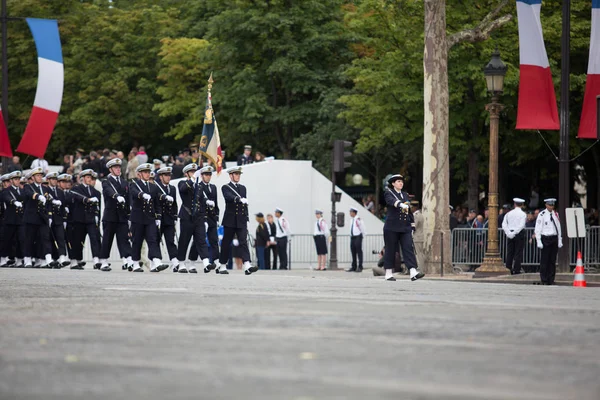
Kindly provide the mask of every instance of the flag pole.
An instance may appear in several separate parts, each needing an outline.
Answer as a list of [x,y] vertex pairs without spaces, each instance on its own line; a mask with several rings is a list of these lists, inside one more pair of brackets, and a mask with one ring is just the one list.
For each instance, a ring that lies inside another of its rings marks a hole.
[[[565,222],[565,209],[570,206],[570,172],[569,149],[569,138],[570,134],[569,113],[570,79],[570,6],[571,0],[563,0],[562,9],[562,27],[561,50],[561,85],[560,108],[560,127],[559,162],[559,215],[561,220]],[[559,271],[565,272],[569,272],[569,241],[565,239],[563,248],[559,249],[558,266]],[[562,236],[566,239],[566,223],[562,223],[561,227],[563,231]]]
[[[2,115],[8,131],[8,64],[7,57],[8,59],[7,51],[8,29],[7,0],[1,0],[0,20],[2,25],[2,52],[1,56],[2,70],[2,90],[1,94],[2,98],[1,103]],[[8,167],[9,159],[8,157],[1,157],[2,167],[2,172],[6,172]]]

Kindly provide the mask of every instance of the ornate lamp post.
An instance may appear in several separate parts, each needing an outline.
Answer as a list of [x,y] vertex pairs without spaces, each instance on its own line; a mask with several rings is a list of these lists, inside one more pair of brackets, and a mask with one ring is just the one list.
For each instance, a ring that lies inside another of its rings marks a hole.
[[486,253],[481,266],[476,271],[476,276],[487,275],[498,275],[506,273],[499,249],[498,226],[498,213],[499,209],[498,198],[498,170],[499,138],[499,115],[504,107],[499,101],[499,97],[503,91],[504,77],[508,68],[501,60],[499,51],[496,49],[492,55],[492,59],[484,69],[484,74],[486,79],[487,89],[492,97],[492,102],[486,105],[486,109],[490,114],[490,133],[488,202],[489,214],[488,224],[487,247]]

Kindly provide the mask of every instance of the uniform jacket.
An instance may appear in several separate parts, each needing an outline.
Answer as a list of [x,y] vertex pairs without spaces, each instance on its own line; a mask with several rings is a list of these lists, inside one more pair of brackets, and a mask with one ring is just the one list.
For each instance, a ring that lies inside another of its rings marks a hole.
[[45,205],[38,201],[38,196],[45,195],[48,193],[48,188],[41,185],[39,187],[35,184],[26,184],[23,189],[25,199],[24,200],[24,208],[23,223],[27,224],[40,225],[47,224],[50,217],[49,199]]
[[223,185],[221,189],[226,206],[222,222],[222,225],[226,227],[240,228],[247,227],[248,217],[248,205],[241,203],[240,199],[246,197],[246,187],[240,184],[235,185],[231,182],[226,185]]
[[187,221],[195,221],[200,220],[205,223],[206,219],[206,205],[200,186],[197,187],[194,181],[190,179],[179,181],[178,187],[182,203],[182,205],[179,211],[179,219]]
[[241,154],[243,155],[238,156],[237,161],[237,165],[239,166],[243,165],[250,164],[254,161],[253,160],[251,156],[246,156],[245,154]]
[[63,191],[65,198],[65,210],[66,218],[65,218],[67,223],[71,223],[75,220],[73,218],[74,202],[74,198],[76,195],[72,193],[72,189],[67,191]]
[[212,184],[206,184],[202,181],[200,184],[203,191],[206,196],[205,199],[211,200],[215,203],[215,207],[207,207],[206,210],[207,220],[209,227],[215,227],[218,225],[219,215],[217,192],[216,186]]
[[24,207],[18,208],[14,205],[15,201],[21,202],[24,206],[24,190],[19,188],[20,194],[16,191],[18,190],[12,186],[5,189],[0,193],[1,204],[2,202],[4,206],[3,224],[8,225],[22,225]]
[[[155,224],[155,220],[162,220],[162,215],[161,198],[163,196],[156,184],[146,182],[136,178],[130,183],[129,188],[131,207],[130,221],[133,223],[144,224]],[[144,194],[149,194],[151,197],[150,201],[146,201],[143,197]]]
[[401,203],[407,203],[408,206],[409,198],[408,193],[402,191],[398,194],[393,188],[385,191],[384,196],[387,208],[387,214],[384,226],[384,230],[387,230],[397,232],[411,232],[414,228],[414,217],[410,211],[410,207],[404,211],[400,206]]
[[[162,220],[162,225],[174,226],[177,220],[178,208],[176,197],[176,191],[175,187],[169,184],[165,186],[159,181],[157,181],[156,184],[161,194]],[[173,202],[168,202],[166,198],[167,194],[173,198]]]
[[[108,177],[102,182],[103,196],[105,207],[104,209],[103,222],[118,222],[123,223],[129,221],[130,208],[129,189],[128,182],[123,177],[119,177],[120,182],[112,175],[108,175]],[[116,198],[120,196],[125,199],[125,203],[119,203]]]
[[[101,203],[102,197],[99,191],[88,185],[80,184],[73,187],[70,194],[73,202],[72,207],[70,207],[73,222],[89,224],[96,224],[96,218],[99,218],[100,214]],[[94,197],[98,198],[98,202],[94,203],[90,202],[89,199]]]
[[[52,225],[56,226],[61,225],[66,221],[67,215],[65,208],[68,207],[66,197],[64,191],[57,187],[49,187],[48,190],[53,199],[48,201],[52,211]],[[52,204],[52,200],[56,200],[61,202],[60,206]]]

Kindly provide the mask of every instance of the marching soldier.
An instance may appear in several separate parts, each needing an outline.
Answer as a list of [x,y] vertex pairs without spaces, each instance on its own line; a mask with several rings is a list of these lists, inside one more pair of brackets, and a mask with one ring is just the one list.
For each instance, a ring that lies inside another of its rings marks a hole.
[[413,233],[413,239],[415,255],[417,260],[417,266],[424,266],[424,255],[423,248],[424,236],[423,232],[424,228],[424,221],[422,213],[420,209],[420,203],[417,199],[410,202],[411,206],[411,210],[415,223],[415,229]]
[[94,180],[93,175],[96,173],[91,169],[87,169],[80,172],[79,176],[81,184],[74,186],[70,192],[72,196],[72,229],[70,241],[72,251],[71,256],[71,269],[82,269],[85,264],[83,261],[83,248],[87,234],[93,257],[94,267],[96,269],[100,268],[99,258],[101,245],[101,241],[97,227],[99,220],[100,198],[100,193],[92,186]]
[[350,245],[352,257],[352,263],[351,268],[346,271],[349,272],[362,272],[363,268],[363,249],[362,247],[363,237],[366,233],[364,223],[358,216],[357,218],[358,209],[352,207],[349,212],[352,219],[350,226]]
[[506,213],[501,226],[507,238],[507,243],[506,266],[510,271],[512,275],[521,274],[521,265],[523,254],[523,249],[525,241],[525,227],[527,216],[522,209],[525,200],[520,198],[513,198],[514,205],[514,209]]
[[106,167],[109,172],[108,176],[102,183],[104,203],[105,204],[104,213],[102,218],[103,234],[101,246],[101,271],[110,271],[111,269],[107,261],[110,256],[112,244],[116,234],[117,245],[122,262],[122,269],[126,271],[129,267],[133,267],[133,261],[131,255],[131,245],[129,239],[129,216],[130,212],[129,197],[129,187],[127,181],[122,178],[122,159],[115,158],[106,163]]
[[390,177],[388,180],[389,189],[385,191],[384,196],[387,207],[387,215],[383,230],[384,236],[385,251],[384,256],[385,280],[390,281],[396,280],[393,276],[393,270],[395,262],[395,256],[400,247],[405,265],[410,272],[412,282],[425,276],[422,272],[418,271],[417,261],[414,253],[412,235],[415,226],[413,216],[410,212],[409,207],[409,194],[402,190],[404,183],[404,176],[397,174]]
[[[178,246],[178,253],[179,267],[173,269],[174,272],[187,273],[188,271],[185,264],[186,257],[190,240],[193,240],[193,245],[196,249],[198,256],[202,259],[204,267],[204,272],[208,273],[215,268],[214,263],[211,263],[208,257],[208,251],[206,243],[206,208],[207,204],[201,187],[198,183],[199,178],[197,165],[193,163],[185,166],[183,170],[185,178],[179,182],[178,187],[182,203],[179,213],[180,223],[180,234]],[[189,270],[190,273],[197,273],[196,268],[192,265]]]
[[65,209],[66,205],[66,198],[64,193],[61,189],[57,187],[58,179],[58,173],[54,172],[46,174],[46,179],[49,184],[48,189],[51,196],[52,219],[52,223],[50,227],[51,231],[51,236],[56,244],[52,251],[54,260],[58,260],[58,268],[67,267],[70,263],[66,256],[65,229],[64,224],[66,220],[66,213]]
[[161,257],[161,251],[158,242],[158,233],[161,227],[162,210],[161,205],[161,196],[163,196],[157,186],[149,182],[152,165],[148,163],[143,163],[135,169],[141,178],[133,179],[129,187],[131,202],[131,213],[130,217],[132,236],[132,246],[133,272],[144,272],[139,263],[141,256],[141,251],[144,240],[146,241],[148,248],[148,258],[152,260],[152,269],[164,270],[169,266],[162,264]]
[[[169,258],[174,269],[179,266],[179,262],[177,258],[177,247],[175,242],[175,238],[178,207],[176,199],[176,190],[174,186],[170,185],[172,171],[172,167],[164,167],[157,170],[156,173],[159,179],[156,184],[163,196],[161,196],[161,204],[162,212],[161,227],[159,231],[159,242],[164,236]],[[159,268],[153,269],[149,272],[160,272]]]
[[67,259],[72,265],[73,256],[71,243],[73,243],[73,215],[72,211],[74,202],[73,199],[74,195],[71,193],[73,178],[71,174],[62,174],[58,176],[58,184],[63,192],[65,199],[64,203],[65,219],[63,225],[65,232],[65,239],[67,250]]
[[206,201],[207,207],[206,211],[207,219],[207,234],[210,251],[210,260],[213,264],[218,260],[219,256],[218,234],[217,234],[219,215],[217,192],[216,186],[210,183],[214,169],[212,166],[206,166],[199,170],[202,178],[201,185]]
[[226,207],[222,223],[224,230],[224,234],[219,261],[220,265],[216,272],[224,275],[228,273],[226,267],[229,252],[234,236],[237,236],[239,243],[239,247],[244,269],[246,275],[250,275],[258,270],[258,267],[251,265],[247,241],[248,235],[247,227],[248,219],[248,201],[246,197],[246,188],[239,183],[242,172],[241,167],[234,167],[227,170],[231,180],[229,184],[222,186],[222,194],[225,201]]
[[30,175],[33,183],[25,185],[24,192],[24,212],[23,219],[25,230],[25,238],[23,255],[25,267],[29,268],[33,267],[33,259],[37,253],[35,246],[36,242],[41,248],[41,253],[45,258],[42,265],[43,268],[51,267],[55,265],[52,259],[49,227],[52,223],[52,215],[47,203],[49,199],[48,190],[41,185],[43,174],[42,168],[36,168],[31,170]]
[[544,200],[547,209],[540,212],[536,221],[535,234],[537,242],[537,246],[541,249],[540,271],[541,285],[554,285],[556,269],[556,260],[558,249],[563,247],[560,222],[558,213],[554,210],[556,198],[548,198]]
[[287,270],[288,262],[287,250],[289,237],[291,234],[289,223],[286,218],[282,216],[284,211],[280,208],[276,208],[275,213],[275,217],[276,232],[275,236],[277,244],[276,243],[279,258],[280,260],[280,270]]
[[0,193],[1,202],[5,209],[3,217],[2,232],[2,239],[0,243],[0,267],[7,267],[13,264],[9,263],[9,259],[13,254],[13,250],[17,259],[15,262],[16,266],[20,266],[21,264],[23,245],[25,242],[25,235],[23,227],[23,213],[24,191],[20,187],[20,181],[22,173],[18,170],[8,174],[10,185]]

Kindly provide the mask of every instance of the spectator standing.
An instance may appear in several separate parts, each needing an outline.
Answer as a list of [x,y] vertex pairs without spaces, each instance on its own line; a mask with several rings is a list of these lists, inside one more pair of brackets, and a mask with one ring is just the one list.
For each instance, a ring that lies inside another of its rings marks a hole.
[[140,165],[148,162],[148,156],[145,151],[145,147],[140,145],[139,150],[137,150],[136,158],[138,159]]
[[72,168],[73,162],[73,156],[71,155],[64,155],[63,160],[62,169],[62,173],[68,173],[69,168]]
[[451,231],[458,227],[459,223],[458,219],[457,218],[454,214],[453,212],[454,210],[453,206],[450,205],[449,207],[450,211],[450,229]]
[[257,152],[255,153],[254,162],[260,162],[264,161],[265,157],[261,152]]
[[287,219],[282,215],[284,211],[280,208],[276,208],[275,213],[276,219],[275,223],[276,229],[276,238],[278,255],[280,260],[280,270],[288,270],[288,259],[287,250],[289,238],[291,235],[291,231]]
[[326,222],[323,217],[323,211],[319,209],[315,210],[316,221],[314,233],[314,240],[316,248],[318,259],[318,266],[316,270],[322,271],[326,270],[327,248],[327,240],[328,232],[327,234],[328,227]]
[[127,179],[130,180],[137,178],[137,174],[136,170],[139,165],[139,161],[137,157],[137,153],[136,152],[132,150],[129,154],[127,168],[126,175],[127,173]]
[[525,227],[528,228],[535,228],[536,221],[535,212],[533,211],[529,211],[527,214],[527,219]]
[[49,167],[48,161],[43,158],[37,158],[33,160],[30,168],[33,169],[41,168],[44,176],[48,173]]
[[121,150],[116,153],[116,157],[121,160],[121,170],[125,172],[127,171],[127,166],[128,162],[127,158],[126,160],[124,154]]
[[375,213],[375,206],[374,202],[373,195],[368,195],[364,204],[364,206],[369,212],[374,213]]
[[269,241],[269,234],[266,225],[263,213],[256,213],[256,220],[258,223],[256,230],[256,239],[255,244],[256,248],[257,262],[259,269],[263,270],[266,269],[265,258],[265,251],[267,244]]
[[267,244],[267,248],[265,252],[265,257],[266,269],[271,269],[271,253],[273,258],[272,268],[273,270],[277,269],[277,262],[278,256],[276,242],[275,238],[276,232],[276,226],[274,220],[273,214],[267,214],[267,221],[266,226],[269,233],[269,241]]
[[184,159],[183,157],[177,157],[172,168],[172,179],[178,179],[183,177]]
[[82,167],[84,163],[83,155],[85,152],[83,149],[79,148],[76,151],[75,159],[72,164],[73,171],[71,172],[77,176],[81,172],[83,168]]
[[244,153],[237,158],[237,165],[239,166],[243,165],[250,164],[253,162],[251,155],[252,150],[252,146],[248,145],[244,145]]
[[20,159],[18,156],[14,156],[12,159],[11,165],[10,163],[7,168],[7,172],[10,173],[17,171],[22,171],[22,167],[20,163]]

